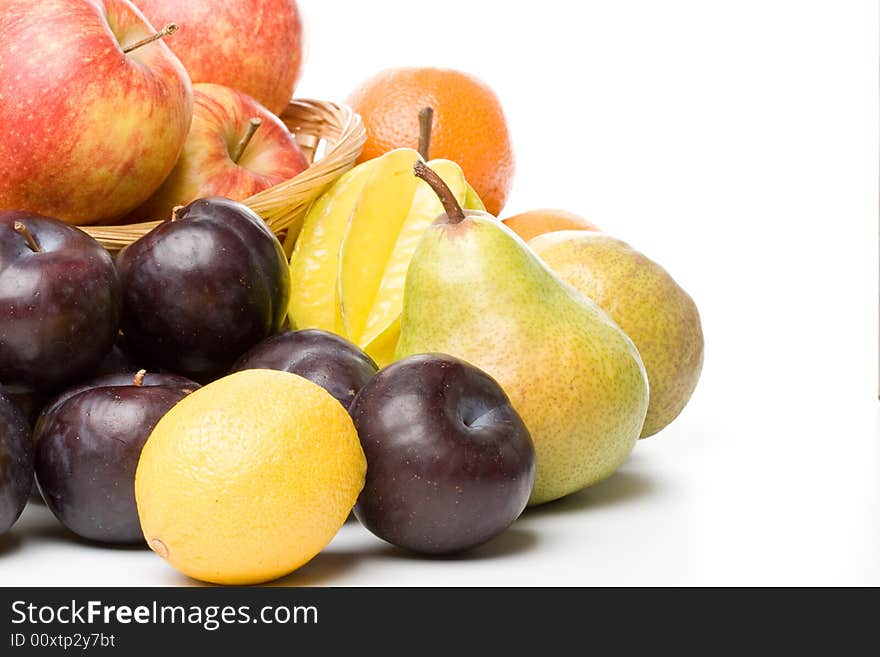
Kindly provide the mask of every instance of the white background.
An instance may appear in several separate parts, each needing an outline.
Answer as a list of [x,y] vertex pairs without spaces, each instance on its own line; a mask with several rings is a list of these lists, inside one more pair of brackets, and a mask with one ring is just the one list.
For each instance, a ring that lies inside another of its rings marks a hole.
[[[376,0],[344,3],[301,0],[308,38],[308,57],[298,96],[343,100],[360,81],[389,65],[441,65],[477,73],[501,95],[513,133],[518,163],[515,190],[505,214],[551,205],[582,214],[664,264],[699,303],[708,348],[703,379],[691,404],[673,427],[638,446],[631,460],[613,480],[561,502],[528,512],[508,533],[467,558],[435,561],[405,556],[350,522],[326,551],[282,585],[425,585],[880,584],[880,406],[877,401],[878,87],[878,11],[876,2],[807,0],[526,2]],[[60,529],[45,509],[31,507],[10,535],[0,540],[0,585],[191,584],[154,555],[143,550],[108,550],[78,542]]]

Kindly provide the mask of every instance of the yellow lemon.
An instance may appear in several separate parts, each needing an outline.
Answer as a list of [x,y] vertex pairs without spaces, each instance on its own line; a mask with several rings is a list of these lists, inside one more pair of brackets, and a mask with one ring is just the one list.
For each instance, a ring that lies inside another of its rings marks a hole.
[[326,390],[294,374],[263,370],[236,373],[196,391],[173,408],[156,426],[140,455],[135,484],[138,511],[145,538],[152,549],[180,571],[193,578],[217,584],[258,584],[289,574],[312,559],[333,539],[353,507],[365,481],[366,461],[354,426],[346,410]]

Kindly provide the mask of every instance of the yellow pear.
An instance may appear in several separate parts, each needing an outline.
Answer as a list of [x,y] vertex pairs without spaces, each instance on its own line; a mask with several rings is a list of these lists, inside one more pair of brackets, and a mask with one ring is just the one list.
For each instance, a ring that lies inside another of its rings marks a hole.
[[442,199],[446,211],[426,231],[410,263],[405,290],[397,358],[424,353],[444,353],[464,359],[486,371],[499,382],[530,431],[536,449],[537,477],[529,504],[535,505],[557,499],[606,479],[628,458],[641,432],[648,405],[648,384],[644,366],[633,342],[594,302],[556,277],[511,230],[485,212],[463,211],[442,180],[421,163],[416,165],[417,175],[428,181]]
[[690,399],[700,377],[704,354],[704,342],[699,312],[693,300],[662,267],[622,241],[606,234],[575,231],[561,231],[540,236],[530,241],[529,245],[557,276],[585,294],[605,310],[636,344],[647,370],[651,393],[647,416],[641,436],[645,438],[658,433],[679,415]]

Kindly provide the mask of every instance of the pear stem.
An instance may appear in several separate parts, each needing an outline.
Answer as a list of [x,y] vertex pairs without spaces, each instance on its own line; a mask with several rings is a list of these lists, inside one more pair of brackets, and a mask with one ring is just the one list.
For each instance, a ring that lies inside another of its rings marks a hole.
[[440,176],[429,167],[423,161],[417,161],[414,166],[414,174],[425,182],[430,186],[440,199],[446,212],[448,219],[448,223],[453,225],[463,222],[466,217],[454,194]]
[[123,53],[127,54],[143,46],[175,33],[180,27],[175,23],[169,23],[160,31],[137,42],[129,46],[123,48]]
[[42,252],[42,250],[32,234],[24,224],[16,221],[13,225],[13,229],[18,233],[24,237],[30,250],[36,253]]
[[418,152],[425,161],[430,160],[430,148],[432,132],[434,111],[432,107],[424,107],[419,114],[419,120],[420,128]]
[[134,376],[133,381],[133,385],[138,387],[142,387],[144,382],[145,377],[147,374],[147,370],[139,370]]
[[254,135],[262,123],[262,119],[258,117],[255,117],[250,119],[247,131],[236,147],[231,156],[234,163],[237,163],[243,154]]

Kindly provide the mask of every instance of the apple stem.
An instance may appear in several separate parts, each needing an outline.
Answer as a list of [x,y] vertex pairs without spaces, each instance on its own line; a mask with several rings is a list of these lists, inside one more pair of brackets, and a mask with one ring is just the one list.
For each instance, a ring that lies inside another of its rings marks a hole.
[[417,161],[414,166],[414,174],[428,184],[441,200],[448,218],[448,223],[453,225],[463,222],[466,217],[454,194],[440,176],[429,167],[423,161]]
[[144,382],[145,377],[147,374],[147,370],[140,370],[134,375],[133,382],[134,386],[142,387]]
[[233,162],[237,163],[243,154],[254,135],[262,123],[262,119],[258,117],[255,117],[250,119],[247,131],[244,136],[238,144],[232,154],[232,158]]
[[24,224],[16,221],[13,226],[13,229],[18,233],[23,236],[26,241],[28,246],[33,252],[38,253],[42,251],[42,250],[32,234]]
[[432,132],[434,111],[432,107],[424,107],[419,114],[419,121],[420,127],[418,151],[423,159],[427,162],[430,158],[430,148]]
[[123,48],[123,53],[127,54],[143,46],[170,35],[174,34],[180,27],[175,23],[169,23],[160,31],[137,42],[129,46]]

